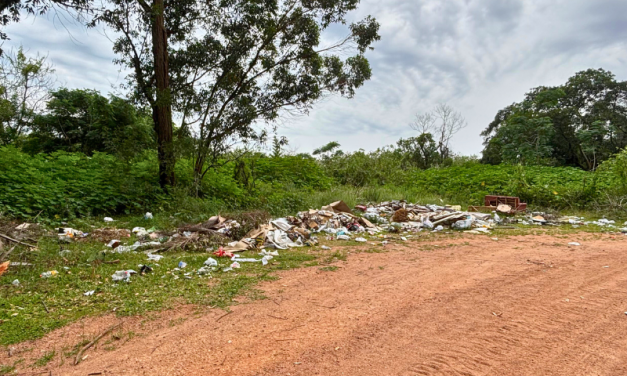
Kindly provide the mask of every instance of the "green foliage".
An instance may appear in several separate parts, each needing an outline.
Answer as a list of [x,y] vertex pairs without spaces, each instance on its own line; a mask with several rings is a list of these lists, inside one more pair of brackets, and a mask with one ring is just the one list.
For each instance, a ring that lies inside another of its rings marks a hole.
[[135,162],[126,162],[109,155],[97,153],[90,157],[77,153],[56,152],[48,156],[42,154],[30,156],[12,147],[1,147],[0,152],[0,165],[2,169],[0,176],[0,211],[18,217],[33,217],[41,213],[42,218],[67,218],[79,215],[134,211],[157,207],[163,198],[156,181],[154,158]]
[[6,145],[18,141],[20,137],[28,132],[37,114],[42,108],[48,96],[48,92],[53,86],[52,75],[54,71],[46,61],[45,57],[28,57],[21,46],[16,52],[0,54],[0,145]]
[[498,112],[494,120],[482,134],[485,138],[484,163],[497,164],[502,162],[513,163],[575,166],[588,170],[595,170],[601,162],[606,160],[627,146],[627,82],[616,81],[613,74],[601,69],[590,69],[573,75],[564,85],[556,87],[539,87],[531,90],[522,102],[515,103]]
[[433,167],[442,162],[437,145],[430,133],[424,133],[419,136],[406,139],[400,139],[397,143],[397,148],[396,152],[400,155],[401,162],[403,167],[414,167],[420,169],[425,169]]
[[403,156],[395,151],[393,147],[385,147],[369,153],[362,150],[352,153],[345,154],[337,152],[332,156],[321,160],[327,174],[335,179],[336,184],[356,186],[359,187],[392,184],[402,184],[406,176],[406,170],[399,168],[403,160]]
[[104,152],[129,158],[147,149],[152,149],[156,147],[152,126],[152,118],[135,107],[129,102],[121,98],[113,96],[107,99],[94,90],[77,90],[61,89],[51,93],[51,98],[47,104],[47,113],[37,116],[33,124],[31,132],[24,142],[23,149],[32,154],[43,152],[48,153],[61,150],[69,152],[81,152],[90,156],[95,152]]
[[440,169],[433,169],[415,172],[412,177],[413,185],[420,187],[426,191],[446,197],[449,201],[464,205],[483,205],[483,196],[491,194],[517,196],[528,203],[540,207],[567,208],[586,208],[596,203],[601,197],[599,192],[610,189],[613,177],[609,174],[587,172],[580,169],[567,167],[522,166],[504,165],[494,166],[477,164],[464,166],[457,166]]

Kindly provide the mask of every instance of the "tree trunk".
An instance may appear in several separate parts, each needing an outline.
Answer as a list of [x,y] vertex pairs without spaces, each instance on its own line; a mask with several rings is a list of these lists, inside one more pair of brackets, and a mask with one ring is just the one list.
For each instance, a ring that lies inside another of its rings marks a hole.
[[173,143],[173,132],[169,77],[167,32],[165,28],[164,9],[164,0],[154,0],[153,5],[152,40],[152,46],[154,61],[154,67],[156,86],[156,102],[153,108],[153,120],[158,142],[159,180],[161,187],[166,189],[174,184],[175,180],[175,175],[174,171],[175,163],[175,159]]

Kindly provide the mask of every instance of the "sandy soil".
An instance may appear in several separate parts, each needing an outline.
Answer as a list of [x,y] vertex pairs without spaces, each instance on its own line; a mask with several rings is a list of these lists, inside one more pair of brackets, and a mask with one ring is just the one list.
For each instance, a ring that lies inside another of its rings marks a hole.
[[[396,375],[627,375],[627,259],[626,238],[579,234],[566,237],[526,236],[494,241],[484,236],[453,240],[443,239],[428,246],[424,242],[390,246],[389,252],[351,254],[335,273],[309,268],[280,273],[281,280],[262,284],[269,299],[234,306],[230,315],[216,309],[196,314],[192,307],[183,307],[178,311],[164,313],[157,319],[134,318],[124,321],[124,330],[138,333],[133,339],[116,341],[117,348],[106,350],[103,344],[86,352],[88,358],[75,367],[59,356],[42,371],[54,375]],[[86,320],[56,331],[41,340],[16,346],[12,359],[0,354],[0,363],[6,364],[20,357],[38,358],[42,352],[76,343],[85,335],[94,336],[118,320],[112,316]],[[580,241],[581,247],[567,247],[570,241]]]

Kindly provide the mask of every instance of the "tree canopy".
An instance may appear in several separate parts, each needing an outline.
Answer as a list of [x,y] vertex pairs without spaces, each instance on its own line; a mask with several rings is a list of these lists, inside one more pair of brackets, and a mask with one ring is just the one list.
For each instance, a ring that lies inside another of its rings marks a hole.
[[627,146],[627,81],[617,81],[612,73],[601,69],[590,69],[576,74],[563,85],[555,87],[540,87],[532,89],[522,102],[515,103],[499,111],[493,121],[482,133],[484,140],[483,162],[493,164],[497,164],[502,162],[513,163],[577,166],[587,170],[594,170],[600,163]]

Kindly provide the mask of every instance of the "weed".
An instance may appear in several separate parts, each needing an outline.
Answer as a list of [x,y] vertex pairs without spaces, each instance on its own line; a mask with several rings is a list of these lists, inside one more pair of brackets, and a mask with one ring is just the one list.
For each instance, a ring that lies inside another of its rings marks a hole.
[[47,365],[54,357],[56,355],[56,351],[52,351],[45,354],[35,362],[35,365],[39,367],[43,367]]
[[0,376],[3,376],[8,375],[14,372],[16,368],[15,369],[15,365],[0,365]]
[[333,272],[338,270],[339,268],[336,266],[329,266],[325,267],[319,268],[319,270],[327,272]]

